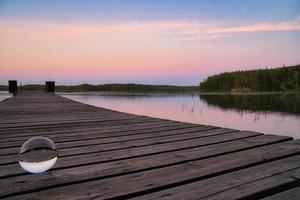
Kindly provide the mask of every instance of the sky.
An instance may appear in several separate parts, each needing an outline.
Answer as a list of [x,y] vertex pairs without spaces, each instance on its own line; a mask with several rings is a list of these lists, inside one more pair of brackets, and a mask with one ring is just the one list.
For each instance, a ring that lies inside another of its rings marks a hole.
[[32,83],[42,83],[47,80],[54,80],[58,84],[72,84],[89,83],[93,84],[112,83],[137,83],[152,84],[197,85],[201,81],[211,75],[227,71],[267,68],[300,64],[300,0],[165,0],[75,0],[69,1],[49,0],[26,0],[22,1],[12,0],[0,0],[0,84],[7,84],[7,80],[16,79],[23,84]]

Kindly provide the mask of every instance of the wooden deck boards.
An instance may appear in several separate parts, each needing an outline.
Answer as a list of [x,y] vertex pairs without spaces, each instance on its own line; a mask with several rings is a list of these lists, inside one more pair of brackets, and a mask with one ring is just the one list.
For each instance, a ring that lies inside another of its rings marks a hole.
[[[83,104],[49,93],[29,92],[19,94],[0,103],[0,198],[9,199],[125,199],[129,198],[138,199],[260,199],[299,199],[300,177],[300,140],[293,140],[289,137],[272,135],[264,135],[260,133],[211,126],[186,123],[129,114]],[[50,171],[40,174],[30,174],[22,170],[18,163],[18,153],[22,144],[28,139],[35,136],[45,136],[50,138],[57,144],[59,155],[57,163]]]

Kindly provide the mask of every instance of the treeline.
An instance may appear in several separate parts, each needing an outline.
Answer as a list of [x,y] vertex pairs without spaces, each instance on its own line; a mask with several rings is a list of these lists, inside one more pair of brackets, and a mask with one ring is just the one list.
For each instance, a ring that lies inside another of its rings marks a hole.
[[[58,92],[78,92],[99,91],[114,91],[135,92],[194,92],[199,90],[200,89],[196,86],[181,86],[159,85],[151,85],[137,84],[133,84],[129,83],[131,84],[108,84],[94,85],[90,84],[70,85],[71,86],[63,85],[57,85],[54,89]],[[19,90],[24,91],[43,91],[45,90],[45,86],[40,84],[31,84],[27,85],[19,86]],[[3,90],[7,90],[7,86],[3,86]]]
[[104,84],[98,85],[84,84],[80,84],[82,85],[70,86],[57,86],[55,90],[63,92],[84,91],[115,91],[136,92],[180,92],[195,91],[199,90],[199,88],[195,86],[180,86],[160,85],[154,85],[134,84]]
[[247,91],[300,91],[300,65],[296,65],[294,66],[284,66],[279,68],[267,69],[252,70],[244,71],[228,72],[208,77],[207,79],[200,83],[200,91],[206,91],[204,92],[213,91]]

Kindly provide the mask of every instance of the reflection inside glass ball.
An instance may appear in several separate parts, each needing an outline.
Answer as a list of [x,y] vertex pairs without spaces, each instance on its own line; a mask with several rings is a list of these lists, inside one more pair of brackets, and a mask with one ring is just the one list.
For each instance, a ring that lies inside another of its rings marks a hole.
[[56,164],[58,154],[56,148],[56,147],[53,141],[45,137],[34,137],[25,142],[22,146],[19,156],[19,163],[22,168],[26,171],[32,173],[40,173],[44,172],[48,170]]

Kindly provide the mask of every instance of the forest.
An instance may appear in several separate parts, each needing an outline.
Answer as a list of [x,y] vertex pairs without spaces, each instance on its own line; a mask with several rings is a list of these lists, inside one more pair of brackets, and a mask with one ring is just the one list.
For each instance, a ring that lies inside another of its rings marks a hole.
[[227,72],[211,76],[210,75],[207,79],[200,83],[200,91],[207,92],[229,91],[234,92],[264,91],[299,91],[300,83],[300,65],[296,65],[294,66],[285,66],[277,68],[267,68],[263,69],[243,71]]
[[96,85],[84,84],[73,86],[58,86],[56,87],[57,91],[65,92],[80,91],[119,91],[138,92],[179,92],[194,91],[199,89],[198,87],[194,86],[180,86],[160,85],[152,85],[136,84],[130,83],[128,84],[106,84]]
[[[78,92],[99,91],[114,91],[135,92],[194,92],[199,90],[199,86],[182,86],[160,85],[151,85],[137,84],[129,83],[127,84],[104,84],[94,85],[90,84],[70,85],[56,85],[55,90],[58,92]],[[43,91],[45,90],[45,86],[41,84],[29,84],[27,85],[23,85],[18,87],[19,90],[24,91]],[[0,90],[8,90],[8,87],[4,85],[0,85]]]

